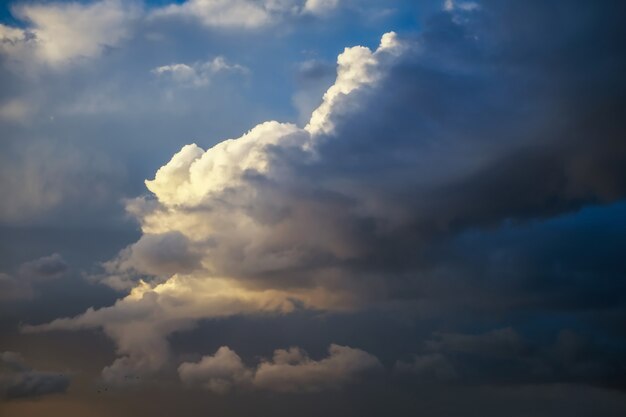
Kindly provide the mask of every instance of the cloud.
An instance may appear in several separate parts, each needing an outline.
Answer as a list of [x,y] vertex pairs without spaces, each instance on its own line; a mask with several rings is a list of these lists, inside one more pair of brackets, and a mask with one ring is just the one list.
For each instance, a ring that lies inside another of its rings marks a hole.
[[396,372],[413,374],[419,377],[421,382],[446,381],[450,381],[458,378],[457,373],[454,367],[444,355],[437,353],[430,353],[432,354],[415,355],[412,362],[406,362],[400,361],[396,362],[395,368]]
[[224,57],[218,56],[211,60],[203,63],[196,63],[189,65],[180,63],[157,67],[150,72],[160,77],[169,76],[173,82],[184,86],[199,87],[207,86],[211,81],[214,76],[220,73],[233,73],[246,74],[250,71],[242,65],[229,63]]
[[188,0],[180,4],[173,4],[154,10],[151,14],[152,18],[179,17],[197,19],[202,25],[212,28],[232,29],[236,28],[250,30],[257,29],[271,25],[286,17],[296,17],[302,14],[309,14],[319,16],[327,15],[338,6],[339,0],[307,0],[304,4],[298,0],[263,0],[259,1],[245,0]]
[[236,0],[232,1],[224,0],[188,0],[181,4],[172,4],[156,10],[151,15],[157,17],[177,16],[197,19],[204,25],[208,27],[253,29],[265,26],[273,22],[274,17],[271,5],[278,2],[262,1],[264,2],[255,2],[247,0]]
[[0,376],[0,390],[6,399],[33,398],[51,394],[66,392],[70,383],[70,379],[67,375],[56,372],[48,372],[35,370],[29,367],[17,352],[0,352],[0,365],[3,369],[3,373]]
[[87,4],[76,3],[21,4],[13,8],[14,15],[25,23],[25,29],[3,25],[0,29],[2,37],[2,51],[10,54],[18,60],[29,59],[29,55],[33,55],[36,59],[54,66],[59,66],[80,58],[89,58],[98,56],[107,48],[114,47],[130,36],[130,22],[139,15],[139,8],[132,2],[124,2],[120,0],[102,0]]
[[178,367],[178,372],[181,380],[187,384],[192,385],[200,385],[204,388],[215,393],[224,394],[236,386],[241,386],[251,383],[253,372],[244,365],[240,357],[232,350],[226,346],[221,346],[213,356],[205,356],[197,363],[185,362]]
[[260,389],[281,392],[309,392],[330,389],[338,389],[347,384],[352,383],[365,374],[381,370],[382,366],[376,357],[359,349],[333,344],[329,347],[329,356],[318,361],[312,360],[302,349],[294,347],[287,350],[279,349],[275,351],[272,360],[263,360],[254,370],[247,368],[236,353],[225,346],[219,348],[215,355],[203,357],[198,363],[185,362],[179,366],[178,370],[181,380],[189,384],[196,384],[216,393],[223,394],[235,387]]
[[330,13],[336,9],[339,4],[339,0],[306,0],[304,7],[304,12],[309,13],[315,15],[325,15]]
[[330,356],[318,361],[312,360],[300,348],[291,348],[287,350],[278,350],[274,352],[273,360],[264,362],[258,366],[254,379],[254,384],[260,388],[281,392],[318,391],[326,389],[337,389],[353,381],[364,374],[382,369],[382,365],[377,358],[362,350],[331,344],[328,351]]
[[[109,160],[93,151],[84,152],[70,146],[60,144],[50,140],[32,140],[24,146],[21,142],[7,144],[0,156],[0,194],[11,195],[11,199],[4,199],[0,204],[0,224],[18,225],[26,222],[35,223],[42,219],[55,214],[55,209],[65,204],[71,203],[75,206],[80,206],[82,211],[87,206],[92,206],[110,199],[111,190],[124,171]],[[76,218],[80,218],[80,213],[74,213]],[[85,199],[86,194],[89,198]]]
[[20,265],[14,274],[0,273],[0,300],[11,300],[30,299],[35,296],[35,286],[40,283],[50,280],[57,279],[63,276],[68,272],[69,266],[59,254],[53,254],[38,259],[26,262]]
[[[565,17],[563,30],[546,42],[538,42],[539,35],[515,24],[524,7],[514,13],[497,2],[483,2],[484,6],[461,19],[448,11],[440,11],[415,41],[404,40],[393,33],[385,34],[376,50],[361,46],[347,48],[338,58],[336,79],[304,127],[273,121],[261,123],[237,139],[228,139],[207,150],[195,144],[186,145],[145,184],[151,194],[128,203],[128,211],[139,221],[144,238],[113,261],[122,274],[134,269],[157,277],[135,277],[136,287],[114,305],[39,326],[25,327],[26,331],[101,328],[117,343],[119,358],[103,372],[112,377],[127,372],[156,372],[169,360],[168,334],[192,327],[197,320],[239,314],[287,313],[295,309],[352,310],[386,302],[419,302],[437,305],[454,295],[436,279],[442,277],[469,291],[486,310],[498,308],[499,297],[487,301],[471,279],[472,269],[455,258],[429,257],[433,252],[454,253],[455,238],[468,231],[483,231],[506,223],[543,219],[593,204],[613,202],[626,196],[624,132],[622,97],[624,90],[623,63],[607,50],[593,48],[582,63],[579,53],[569,48],[573,41],[596,43],[613,37],[616,23],[585,11],[584,1]],[[446,349],[469,355],[477,345],[497,356],[521,349],[512,332],[502,331],[483,338],[441,335],[432,341],[432,349]],[[581,15],[597,30],[587,36],[576,30]],[[437,365],[438,356],[422,357],[415,366],[424,369]],[[162,248],[170,248],[179,259],[162,263]],[[429,285],[438,289],[429,300]]]

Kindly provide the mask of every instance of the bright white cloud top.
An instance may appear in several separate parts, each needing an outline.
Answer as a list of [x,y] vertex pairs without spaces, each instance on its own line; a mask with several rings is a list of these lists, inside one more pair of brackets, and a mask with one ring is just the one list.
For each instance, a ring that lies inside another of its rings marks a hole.
[[[130,294],[112,306],[96,310],[90,309],[76,318],[59,319],[45,325],[24,327],[27,332],[51,330],[101,328],[117,343],[119,358],[102,372],[106,381],[121,382],[128,373],[146,374],[157,371],[167,362],[169,355],[167,336],[173,332],[192,327],[196,320],[240,314],[289,312],[299,304],[312,308],[333,309],[353,308],[361,296],[351,289],[341,288],[344,278],[340,270],[326,266],[306,272],[312,254],[327,254],[338,259],[348,259],[357,255],[359,250],[338,217],[331,214],[334,208],[314,199],[297,197],[308,186],[290,164],[293,157],[305,164],[317,161],[316,147],[325,140],[333,140],[333,114],[346,105],[351,93],[379,81],[407,47],[393,32],[383,36],[380,46],[373,52],[363,47],[349,48],[339,56],[337,82],[329,90],[306,128],[272,121],[261,124],[238,139],[227,140],[206,151],[193,144],[184,147],[145,184],[157,199],[137,199],[129,203],[128,210],[140,221],[143,233],[140,240],[120,253],[119,257],[106,265],[109,273],[104,282],[118,288],[132,287]],[[336,378],[335,371],[321,372],[327,362],[317,365],[302,356],[294,376],[307,390],[310,384],[302,379],[301,372],[314,378],[311,386],[317,387],[324,376]],[[260,385],[282,386],[286,381],[276,381],[272,366],[284,366],[276,362],[272,365],[262,363],[255,377]],[[299,269],[303,270],[293,282],[277,283],[260,277]],[[343,358],[347,353],[337,347],[331,349],[331,362]],[[136,280],[143,276],[156,277],[149,282]],[[261,183],[272,184],[269,189]]]

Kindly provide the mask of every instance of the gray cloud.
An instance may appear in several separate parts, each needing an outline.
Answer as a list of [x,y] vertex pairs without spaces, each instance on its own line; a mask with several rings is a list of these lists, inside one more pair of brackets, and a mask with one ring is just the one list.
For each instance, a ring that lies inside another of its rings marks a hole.
[[36,286],[46,281],[60,278],[68,272],[69,266],[59,254],[53,254],[44,257],[23,263],[19,266],[14,274],[0,273],[0,300],[16,300],[33,298],[36,294]]
[[272,360],[264,360],[254,369],[247,368],[238,355],[227,347],[222,347],[212,356],[206,356],[196,363],[185,362],[179,366],[178,370],[181,380],[189,384],[198,384],[211,391],[223,394],[235,387],[260,389],[281,392],[311,392],[329,389],[338,389],[347,384],[354,382],[365,374],[380,371],[383,367],[376,357],[359,349],[331,344],[328,350],[329,356],[318,361],[312,359],[300,348],[279,349],[275,351]]
[[[554,34],[543,33],[548,42],[516,24],[521,16],[538,19],[528,6],[516,3],[514,16],[508,7],[486,1],[481,8],[453,6],[437,14],[417,40],[405,40],[389,32],[375,51],[362,47],[347,48],[338,58],[337,78],[304,128],[274,121],[259,124],[241,137],[224,141],[206,151],[196,144],[185,146],[145,184],[153,196],[136,199],[127,208],[140,221],[144,237],[110,264],[131,265],[140,272],[160,276],[160,280],[139,283],[115,305],[36,327],[26,327],[28,331],[101,328],[118,343],[120,358],[107,370],[155,372],[169,360],[167,336],[202,319],[238,314],[283,313],[297,309],[350,310],[388,302],[429,304],[442,316],[457,296],[458,305],[506,310],[535,300],[509,298],[502,283],[504,297],[481,298],[480,268],[467,268],[460,256],[450,259],[444,255],[456,254],[455,239],[469,230],[484,232],[509,221],[524,222],[574,211],[586,205],[614,202],[625,196],[622,100],[624,61],[609,50],[592,47],[584,58],[567,46],[581,42],[589,46],[612,38],[621,25],[612,19],[614,3],[600,13],[585,13],[590,5],[555,1],[549,6],[534,4],[543,20],[553,7],[564,13],[564,26]],[[430,372],[443,364],[441,355],[477,355],[476,346],[495,359],[527,354],[525,348],[510,330],[479,337],[442,334],[433,339],[431,349],[414,359],[413,368]],[[519,277],[517,271],[505,269],[484,276]],[[579,33],[580,18],[598,31]],[[163,246],[175,258],[161,264]],[[185,236],[162,243],[163,236]],[[456,293],[441,283],[455,283]],[[533,20],[533,27],[551,27]],[[458,374],[465,372],[449,359]],[[514,284],[529,284],[523,276]],[[428,259],[433,251],[441,257]]]
[[35,370],[29,367],[18,353],[12,352],[2,352],[0,355],[0,364],[5,368],[0,376],[0,388],[5,398],[9,400],[23,398],[33,398],[51,394],[67,392],[70,382],[70,377],[64,374],[55,372],[47,372]]

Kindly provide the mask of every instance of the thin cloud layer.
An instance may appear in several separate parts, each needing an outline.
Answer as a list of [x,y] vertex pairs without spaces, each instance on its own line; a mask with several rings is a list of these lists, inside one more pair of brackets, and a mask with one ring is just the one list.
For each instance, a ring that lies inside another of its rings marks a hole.
[[172,81],[183,86],[198,87],[203,87],[209,85],[213,77],[220,73],[232,73],[247,74],[250,70],[241,65],[233,63],[229,63],[223,56],[218,56],[209,61],[201,63],[188,64],[180,63],[167,65],[154,68],[151,72],[159,77],[170,77]]
[[178,372],[182,381],[191,385],[199,385],[208,390],[216,393],[223,394],[234,388],[253,388],[281,392],[309,392],[340,388],[345,385],[356,381],[365,374],[381,370],[382,366],[376,357],[359,349],[333,344],[328,348],[329,356],[318,361],[312,359],[300,348],[279,349],[275,351],[272,360],[263,360],[254,370],[246,367],[239,356],[226,346],[219,348],[214,356],[204,356],[198,363],[186,362],[179,366]]

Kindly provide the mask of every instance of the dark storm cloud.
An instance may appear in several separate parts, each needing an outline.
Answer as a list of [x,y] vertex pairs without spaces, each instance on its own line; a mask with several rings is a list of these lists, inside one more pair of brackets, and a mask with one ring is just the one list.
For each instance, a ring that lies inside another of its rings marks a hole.
[[394,367],[399,374],[413,374],[413,382],[420,384],[450,382],[469,384],[505,384],[516,385],[550,383],[575,383],[605,386],[622,389],[626,386],[624,375],[626,364],[623,358],[623,349],[607,346],[570,330],[561,330],[548,342],[528,339],[509,327],[476,334],[448,333],[435,333],[431,339],[425,341],[423,351],[413,357],[412,361],[398,361]]
[[2,352],[0,355],[0,365],[4,368],[2,374],[0,374],[0,388],[5,398],[9,400],[23,398],[33,398],[51,394],[66,392],[70,383],[70,379],[67,375],[60,373],[39,371],[31,368],[27,365],[19,354],[14,352]]

